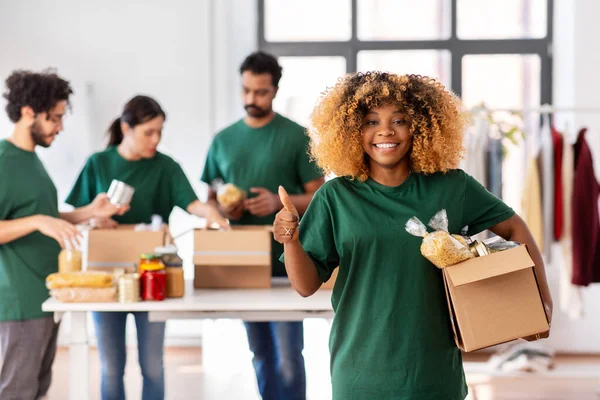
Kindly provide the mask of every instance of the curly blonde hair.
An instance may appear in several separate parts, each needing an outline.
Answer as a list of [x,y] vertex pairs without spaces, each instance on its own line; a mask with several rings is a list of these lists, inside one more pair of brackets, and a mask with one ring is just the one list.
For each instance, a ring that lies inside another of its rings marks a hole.
[[369,167],[363,146],[361,130],[365,114],[372,108],[390,104],[398,104],[409,120],[410,132],[413,140],[410,155],[412,171],[428,174],[446,171],[457,168],[463,153],[463,137],[467,116],[461,110],[460,100],[440,83],[429,77],[417,75],[398,75],[381,72],[352,73],[339,80],[336,85],[324,92],[311,117],[311,125],[308,131],[311,138],[310,152],[312,158],[326,174],[332,173],[338,176],[346,176],[365,181],[369,174]]

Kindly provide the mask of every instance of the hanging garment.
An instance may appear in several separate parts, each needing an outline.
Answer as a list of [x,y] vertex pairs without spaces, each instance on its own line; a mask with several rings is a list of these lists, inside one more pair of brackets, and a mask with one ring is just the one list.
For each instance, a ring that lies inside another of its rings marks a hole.
[[473,126],[466,132],[464,141],[465,149],[465,156],[461,163],[461,168],[484,186],[487,187],[487,169],[485,159],[485,151],[487,143],[487,139],[489,134],[489,123],[487,119],[487,112],[480,111],[475,116]]
[[574,150],[569,138],[568,132],[564,131],[563,140],[562,163],[561,169],[562,175],[562,194],[563,199],[562,210],[563,222],[561,238],[562,262],[559,262],[560,267],[559,296],[560,309],[564,312],[572,319],[577,319],[583,317],[583,303],[581,289],[580,287],[572,284],[573,266],[572,233],[572,207],[574,172]]
[[498,137],[490,137],[489,140],[487,154],[487,169],[488,175],[487,179],[488,185],[488,190],[502,200],[502,192],[503,188],[502,183],[502,172],[504,152],[502,138],[500,137],[498,131]]
[[591,151],[585,139],[586,127],[579,132],[574,148],[575,156],[574,185],[573,189],[574,193],[572,203],[573,272],[572,283],[581,286],[587,286],[591,283],[600,282],[600,224],[598,212],[598,198],[600,194],[600,187],[595,176]]
[[555,241],[559,241],[561,237],[563,228],[563,197],[562,174],[563,137],[553,126],[552,128],[552,137],[554,160],[554,237]]
[[523,191],[522,202],[522,215],[524,220],[532,234],[535,241],[542,251],[544,242],[543,235],[542,212],[541,196],[540,177],[537,158],[531,157],[528,162],[527,167],[527,171],[525,183]]
[[542,218],[543,232],[543,254],[548,265],[551,261],[551,246],[553,242],[554,234],[554,178],[554,162],[553,145],[551,128],[548,114],[544,114],[542,126],[540,133],[541,169],[542,210],[543,220]]

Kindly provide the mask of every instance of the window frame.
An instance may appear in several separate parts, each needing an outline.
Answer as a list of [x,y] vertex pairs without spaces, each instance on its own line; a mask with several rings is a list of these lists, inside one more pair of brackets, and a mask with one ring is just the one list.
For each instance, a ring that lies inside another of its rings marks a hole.
[[340,56],[346,58],[346,72],[351,73],[357,70],[358,52],[368,50],[448,50],[450,54],[450,71],[451,89],[460,97],[462,93],[462,58],[467,55],[481,55],[530,54],[539,56],[541,69],[540,74],[540,98],[541,104],[552,104],[552,53],[554,0],[546,0],[547,9],[546,36],[542,38],[502,39],[460,39],[457,35],[457,8],[458,0],[449,0],[451,17],[450,26],[450,35],[449,39],[429,40],[413,40],[367,41],[359,40],[357,35],[358,21],[357,14],[358,0],[351,0],[351,39],[347,41],[273,42],[267,41],[265,37],[265,0],[257,0],[258,10],[258,48],[277,56],[295,57],[328,56]]

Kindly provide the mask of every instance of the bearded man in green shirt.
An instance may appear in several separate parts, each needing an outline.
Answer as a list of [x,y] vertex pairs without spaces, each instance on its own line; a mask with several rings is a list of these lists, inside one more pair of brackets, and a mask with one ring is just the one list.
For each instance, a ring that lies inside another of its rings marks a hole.
[[92,203],[68,213],[59,213],[56,188],[35,151],[37,146],[49,147],[63,128],[63,117],[67,110],[72,90],[68,82],[52,72],[35,73],[27,71],[15,71],[7,78],[4,97],[7,101],[6,112],[15,128],[8,139],[0,141],[0,345],[3,361],[0,373],[0,400],[13,399],[33,400],[45,396],[50,385],[52,364],[55,356],[58,327],[51,314],[42,312],[41,305],[49,296],[44,280],[49,274],[57,272],[59,251],[68,242],[77,242],[79,235],[75,225],[93,218],[104,218],[127,211],[111,204],[104,193],[98,194]]
[[[290,192],[292,201],[301,213],[306,209],[314,193],[324,182],[322,173],[308,157],[308,138],[303,127],[273,110],[273,103],[282,74],[282,69],[274,57],[263,52],[257,52],[248,56],[241,65],[242,93],[246,116],[218,133],[209,150],[202,179],[205,183],[212,185],[217,181],[234,184],[250,195],[246,201],[231,209],[220,209],[234,225],[272,225],[276,213],[282,206],[277,193],[277,188],[282,185]],[[304,361],[302,354],[303,344],[303,325],[301,321],[283,322],[249,322],[245,323],[260,393],[263,400],[304,400],[306,389]],[[283,251],[283,246],[273,240],[272,253],[273,276],[286,276],[285,269],[279,258]],[[216,193],[214,188],[209,191],[209,199],[216,205]]]

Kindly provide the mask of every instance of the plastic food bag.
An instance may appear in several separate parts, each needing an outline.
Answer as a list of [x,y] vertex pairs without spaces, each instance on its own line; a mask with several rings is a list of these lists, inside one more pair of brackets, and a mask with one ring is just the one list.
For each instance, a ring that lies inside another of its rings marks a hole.
[[230,209],[235,207],[245,200],[246,195],[245,192],[240,189],[236,186],[230,183],[226,183],[218,189],[217,196],[217,200],[220,205],[226,209]]
[[46,278],[46,285],[48,289],[73,288],[77,287],[82,288],[107,288],[114,285],[113,275],[103,272],[84,271],[86,272],[77,272],[53,273]]
[[60,302],[82,302],[87,303],[94,302],[116,302],[117,298],[117,290],[115,286],[105,288],[67,288],[53,289],[50,291],[50,295]]
[[427,228],[417,217],[412,217],[406,224],[405,228],[407,232],[415,236],[423,237],[423,241],[420,249],[422,254],[438,268],[442,268],[453,265],[474,257],[469,248],[465,238],[458,235],[450,235],[448,231],[448,218],[445,210],[440,210],[430,221],[429,226],[436,230],[431,233],[427,233]]

